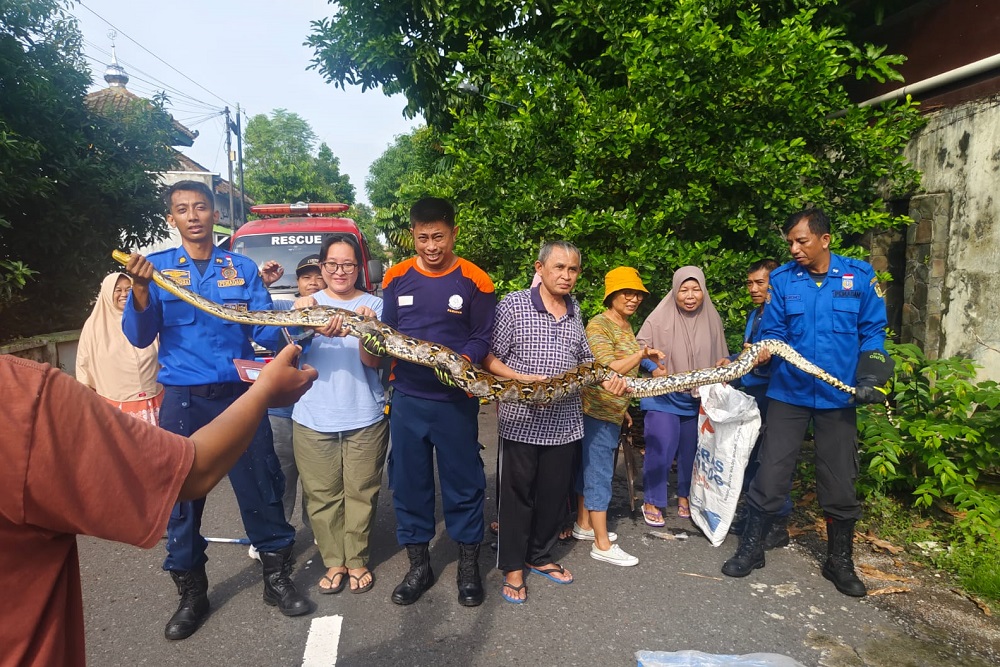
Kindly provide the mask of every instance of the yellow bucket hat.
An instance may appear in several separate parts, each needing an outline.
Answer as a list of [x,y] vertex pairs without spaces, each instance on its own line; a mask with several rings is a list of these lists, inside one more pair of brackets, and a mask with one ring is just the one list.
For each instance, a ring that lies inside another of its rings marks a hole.
[[627,289],[631,289],[643,292],[648,294],[648,290],[644,286],[636,268],[622,266],[611,270],[605,275],[605,300],[616,291]]

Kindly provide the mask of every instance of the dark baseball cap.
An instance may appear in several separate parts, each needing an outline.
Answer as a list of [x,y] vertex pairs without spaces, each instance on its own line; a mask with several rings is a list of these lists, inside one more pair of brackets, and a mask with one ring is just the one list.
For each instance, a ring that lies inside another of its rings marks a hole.
[[320,269],[320,257],[318,254],[314,254],[304,257],[299,263],[296,268],[296,276],[299,277],[308,269],[315,268],[318,272]]

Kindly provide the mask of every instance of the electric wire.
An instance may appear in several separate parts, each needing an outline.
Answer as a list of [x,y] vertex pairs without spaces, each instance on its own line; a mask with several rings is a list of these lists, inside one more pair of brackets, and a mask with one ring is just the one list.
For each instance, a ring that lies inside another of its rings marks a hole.
[[[202,106],[208,109],[221,110],[218,106],[198,99],[142,70],[124,59],[118,59],[118,65],[125,67],[130,80],[135,79],[153,86],[159,86],[159,90],[172,93],[179,97],[185,98],[186,102]],[[89,40],[84,40],[85,44],[94,50],[110,58],[112,54]],[[86,58],[107,69],[111,63],[103,61],[89,54],[85,54]]]
[[120,34],[128,39],[137,46],[173,71],[181,76],[194,85],[221,101],[226,105],[231,107],[235,106],[217,94],[206,88],[173,66],[168,63],[106,19],[95,11],[82,1],[77,0],[77,4],[86,9],[92,14]]

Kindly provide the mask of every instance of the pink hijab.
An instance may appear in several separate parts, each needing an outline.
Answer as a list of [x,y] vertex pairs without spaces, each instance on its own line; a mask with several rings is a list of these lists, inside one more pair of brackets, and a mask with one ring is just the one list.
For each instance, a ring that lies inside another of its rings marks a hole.
[[[663,351],[667,356],[666,363],[668,374],[712,367],[718,360],[729,355],[721,319],[709,296],[703,271],[696,266],[686,266],[677,270],[673,275],[671,292],[659,303],[642,325],[636,337],[639,343]],[[690,279],[696,280],[704,293],[704,299],[700,307],[692,313],[682,311],[677,305],[676,297],[681,284]]]
[[134,348],[123,333],[121,323],[123,312],[116,307],[113,292],[120,275],[128,278],[127,274],[113,273],[104,278],[99,295],[90,316],[83,325],[78,345],[76,361],[76,380],[96,390],[101,397],[117,402],[125,402],[153,398],[163,390],[156,379],[160,367],[157,358],[158,345],[157,341],[145,349]]

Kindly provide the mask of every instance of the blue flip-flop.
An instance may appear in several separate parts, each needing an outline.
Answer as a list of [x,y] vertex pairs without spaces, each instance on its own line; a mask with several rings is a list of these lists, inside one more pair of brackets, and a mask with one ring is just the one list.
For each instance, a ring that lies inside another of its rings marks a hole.
[[506,589],[509,588],[513,591],[518,592],[525,590],[526,586],[524,584],[517,586],[505,581],[502,586],[501,593],[502,597],[507,601],[511,603],[520,605],[525,603],[527,599],[523,599],[516,597],[512,597],[506,593]]
[[568,580],[562,580],[554,576],[553,573],[565,574],[565,570],[562,566],[558,565],[545,569],[541,569],[528,565],[528,571],[539,574],[560,585],[570,585],[574,580],[572,577]]

